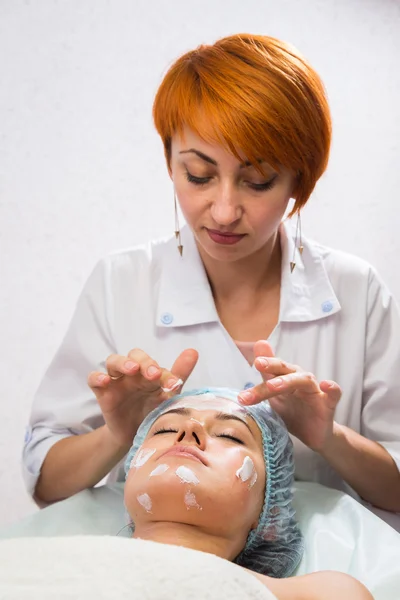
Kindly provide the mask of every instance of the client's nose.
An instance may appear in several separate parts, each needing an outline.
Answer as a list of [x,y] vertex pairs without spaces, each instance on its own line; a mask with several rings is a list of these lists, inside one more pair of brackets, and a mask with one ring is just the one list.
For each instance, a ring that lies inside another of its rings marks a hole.
[[180,428],[177,434],[176,443],[188,444],[192,444],[196,445],[199,449],[204,450],[206,443],[206,438],[205,431],[203,426],[200,422],[193,419],[188,419]]

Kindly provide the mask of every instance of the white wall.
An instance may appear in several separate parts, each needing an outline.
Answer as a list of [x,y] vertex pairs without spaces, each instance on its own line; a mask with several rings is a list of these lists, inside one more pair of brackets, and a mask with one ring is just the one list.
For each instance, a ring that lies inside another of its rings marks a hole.
[[377,267],[400,299],[399,187],[400,91],[400,3],[395,0],[253,0],[149,1],[139,0],[1,0],[0,5],[0,452],[0,525],[11,522],[36,509],[23,490],[20,474],[19,458],[32,395],[66,328],[82,285],[97,259],[112,250],[172,232],[174,226],[172,189],[165,170],[161,144],[151,124],[152,97],[167,66],[180,54],[200,44],[234,32],[264,33],[293,42],[311,61],[325,80],[330,98],[335,129],[331,164],[303,217],[303,231],[322,242],[363,256]]

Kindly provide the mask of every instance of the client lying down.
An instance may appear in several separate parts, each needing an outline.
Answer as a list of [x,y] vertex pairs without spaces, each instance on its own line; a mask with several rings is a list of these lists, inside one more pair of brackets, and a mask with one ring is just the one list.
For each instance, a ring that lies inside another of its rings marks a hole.
[[266,403],[244,408],[235,402],[237,395],[233,390],[219,388],[185,393],[166,402],[150,413],[139,428],[126,462],[125,504],[132,521],[133,537],[186,547],[213,554],[240,565],[256,577],[280,600],[372,600],[372,596],[363,585],[348,575],[336,572],[321,572],[299,577],[286,578],[296,570],[303,553],[303,539],[294,515],[291,489],[294,471],[292,444],[284,424]]

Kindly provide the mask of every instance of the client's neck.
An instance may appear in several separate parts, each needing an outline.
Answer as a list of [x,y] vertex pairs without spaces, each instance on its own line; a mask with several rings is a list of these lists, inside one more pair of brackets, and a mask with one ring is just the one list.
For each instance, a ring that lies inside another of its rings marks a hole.
[[225,559],[232,560],[237,554],[234,550],[232,540],[212,535],[199,527],[182,523],[168,522],[148,522],[140,525],[136,523],[133,538],[148,540],[160,543],[176,545],[185,547],[213,554]]

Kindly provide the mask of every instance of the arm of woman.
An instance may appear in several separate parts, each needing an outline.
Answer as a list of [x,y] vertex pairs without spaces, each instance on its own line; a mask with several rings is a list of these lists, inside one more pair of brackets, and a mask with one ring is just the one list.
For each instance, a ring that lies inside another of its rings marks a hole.
[[334,422],[334,413],[341,394],[339,386],[333,382],[324,381],[319,383],[312,374],[303,372],[296,365],[289,365],[274,357],[270,346],[265,342],[258,342],[255,346],[255,356],[267,358],[267,363],[263,365],[263,358],[257,358],[255,364],[266,382],[250,390],[253,398],[245,403],[251,404],[267,399],[284,420],[290,432],[325,459],[336,471],[364,500],[381,509],[400,513],[400,378],[398,374],[400,366],[400,310],[394,299],[372,268],[369,277],[364,370],[363,406],[360,418],[361,424],[360,433]]
[[[141,350],[133,349],[125,356],[117,355],[113,323],[111,266],[105,261],[101,261],[91,274],[80,297],[68,331],[36,395],[30,421],[30,434],[27,438],[23,454],[24,477],[28,490],[39,503],[61,500],[98,483],[126,454],[139,425],[148,412],[161,402],[168,399],[171,380],[185,382],[197,362],[197,351],[186,349],[177,357],[172,367],[174,373],[159,366],[157,362]],[[119,379],[111,379],[110,374]]]
[[400,378],[398,374],[400,369],[400,311],[394,299],[375,271],[371,268],[369,275],[363,397],[360,434],[345,426],[334,423],[333,434],[319,452],[351,487],[366,501],[379,508],[394,512],[400,512],[400,475],[399,471],[400,459]]
[[305,575],[282,579],[276,579],[248,570],[252,575],[256,577],[276,596],[277,600],[339,600],[374,600],[373,597],[366,587],[357,580],[349,575],[343,573],[331,571],[323,571]]
[[386,449],[378,443],[370,440],[357,433],[348,427],[334,423],[333,435],[319,452],[336,471],[364,500],[377,507],[391,512],[400,512],[400,475],[395,461]]

